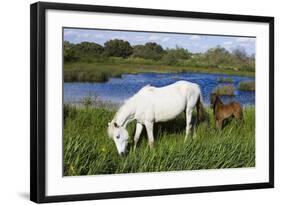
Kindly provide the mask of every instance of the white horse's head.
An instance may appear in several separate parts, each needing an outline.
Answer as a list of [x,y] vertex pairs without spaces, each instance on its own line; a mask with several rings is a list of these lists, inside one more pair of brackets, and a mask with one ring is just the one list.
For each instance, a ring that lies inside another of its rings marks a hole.
[[109,138],[111,138],[114,140],[117,150],[120,156],[126,154],[127,145],[128,143],[129,135],[125,127],[120,126],[115,122],[109,122],[108,125],[108,130],[107,128]]

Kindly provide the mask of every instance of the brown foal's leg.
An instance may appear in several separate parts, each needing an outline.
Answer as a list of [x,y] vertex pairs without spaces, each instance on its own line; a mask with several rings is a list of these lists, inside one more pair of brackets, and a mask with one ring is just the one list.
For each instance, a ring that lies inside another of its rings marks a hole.
[[217,130],[219,127],[219,121],[217,120],[215,121],[216,125]]
[[219,119],[220,120],[216,120],[216,125],[217,129],[222,129],[222,124],[223,120]]

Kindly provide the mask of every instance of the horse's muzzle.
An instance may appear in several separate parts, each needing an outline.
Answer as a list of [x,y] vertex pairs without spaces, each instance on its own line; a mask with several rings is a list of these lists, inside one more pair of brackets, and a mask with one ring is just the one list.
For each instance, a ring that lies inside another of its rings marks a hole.
[[125,157],[127,154],[127,152],[125,150],[124,152],[120,152],[119,154],[121,157]]

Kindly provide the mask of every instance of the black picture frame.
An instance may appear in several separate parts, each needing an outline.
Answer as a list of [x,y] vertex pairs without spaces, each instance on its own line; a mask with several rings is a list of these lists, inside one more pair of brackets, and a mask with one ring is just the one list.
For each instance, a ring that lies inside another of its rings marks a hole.
[[[190,193],[222,191],[268,188],[274,188],[274,18],[261,16],[237,15],[210,13],[149,9],[89,5],[75,4],[55,3],[39,2],[31,5],[30,10],[30,199],[35,202],[39,203],[84,200],[105,199],[114,198],[133,197]],[[82,194],[51,196],[46,196],[45,189],[46,183],[45,178],[46,174],[45,165],[45,139],[46,128],[45,125],[46,100],[45,93],[46,85],[45,75],[46,71],[45,64],[45,38],[46,32],[45,28],[46,22],[46,9],[74,11],[131,14],[187,18],[204,19],[227,20],[254,22],[261,22],[269,24],[269,118],[269,182],[229,185],[196,187],[163,189],[116,192]]]

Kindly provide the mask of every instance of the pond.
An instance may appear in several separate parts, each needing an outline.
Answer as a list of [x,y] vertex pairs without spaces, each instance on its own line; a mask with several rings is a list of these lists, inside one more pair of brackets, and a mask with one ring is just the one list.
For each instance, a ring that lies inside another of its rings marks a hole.
[[99,100],[113,103],[120,104],[133,95],[144,86],[149,84],[153,86],[160,87],[168,85],[180,80],[184,80],[196,83],[200,86],[203,96],[204,104],[208,105],[210,101],[209,97],[214,88],[219,85],[228,84],[226,83],[220,83],[217,78],[232,78],[235,88],[235,96],[231,97],[227,96],[223,96],[222,99],[225,103],[235,100],[238,101],[244,105],[255,105],[255,91],[240,91],[237,89],[239,81],[252,80],[256,79],[253,77],[248,77],[228,75],[218,74],[192,73],[141,73],[139,74],[125,74],[120,78],[110,78],[109,81],[102,83],[64,83],[64,103],[79,103],[85,97],[91,97]]

